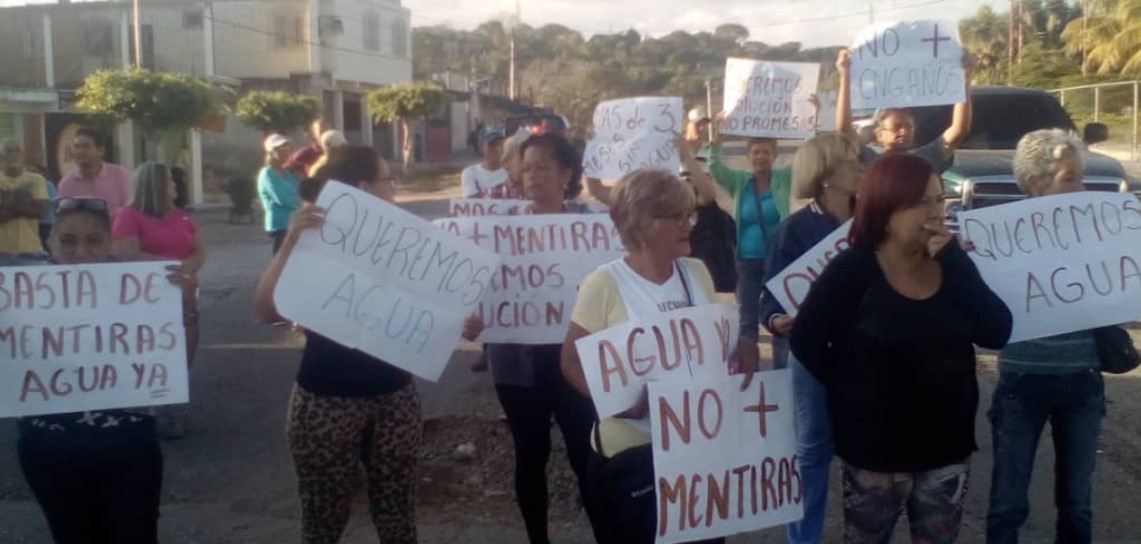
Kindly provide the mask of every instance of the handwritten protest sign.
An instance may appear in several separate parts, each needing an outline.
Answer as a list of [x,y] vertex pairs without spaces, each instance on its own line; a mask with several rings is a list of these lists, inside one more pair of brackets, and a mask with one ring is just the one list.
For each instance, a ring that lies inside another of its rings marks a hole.
[[508,199],[451,199],[449,203],[449,217],[471,217],[516,215],[530,204],[530,200]]
[[189,402],[181,288],[168,282],[165,261],[71,266],[0,267],[0,418],[183,403]]
[[809,138],[815,134],[818,113],[809,100],[816,92],[819,75],[819,63],[783,63],[731,58],[727,60],[725,78],[724,108],[726,116],[721,126],[722,134],[751,137],[792,138]]
[[829,262],[837,255],[848,247],[848,237],[852,221],[848,220],[811,249],[766,283],[766,287],[781,305],[788,316],[795,317],[801,305],[804,301],[812,285]]
[[906,21],[895,23],[878,24],[866,28],[860,33],[851,49],[851,103],[853,109],[872,108],[931,106],[956,103],[965,100],[965,74],[962,64],[963,49],[959,38],[957,25],[951,22],[929,21]]
[[489,285],[499,259],[494,255],[441,232],[431,224],[395,206],[342,183],[328,183],[316,202],[327,210],[324,226],[304,232],[288,261],[273,296],[280,314],[325,337],[383,360],[427,380],[437,380],[459,340],[464,319],[476,310]]
[[976,248],[970,254],[988,285],[1008,305],[1014,319],[1011,342],[1015,342],[1133,321],[1141,317],[1141,204],[1133,194],[1123,193],[1084,192],[1027,199],[1016,203],[959,212],[962,238],[972,241]]
[[478,217],[443,219],[434,222],[437,226],[500,256],[503,262],[494,269],[487,294],[473,310],[483,317],[486,328],[480,337],[480,341],[492,343],[557,344],[565,339],[579,283],[595,268],[623,256],[624,248],[609,216],[598,214],[559,214],[503,217]]
[[668,544],[716,538],[788,523],[803,518],[803,484],[796,452],[791,370],[777,370],[757,373],[748,389],[741,391],[743,376],[732,376],[711,380],[653,382],[648,385],[657,507],[657,544]]
[[613,327],[579,339],[576,346],[598,415],[608,417],[628,410],[639,401],[643,384],[653,381],[672,380],[688,381],[695,377],[714,378],[728,376],[728,360],[737,344],[738,326],[738,311],[733,305],[715,304],[680,309]]
[[641,97],[615,100],[600,103],[596,108],[593,118],[593,134],[584,151],[584,174],[590,177],[602,179],[617,179],[634,170],[645,168],[658,168],[677,173],[680,167],[680,158],[673,144],[674,135],[682,132],[682,99],[675,97]]

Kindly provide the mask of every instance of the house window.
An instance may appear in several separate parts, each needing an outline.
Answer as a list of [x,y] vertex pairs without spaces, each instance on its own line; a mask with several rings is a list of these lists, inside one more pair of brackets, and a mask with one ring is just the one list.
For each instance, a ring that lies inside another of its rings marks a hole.
[[394,55],[402,58],[408,56],[408,29],[405,21],[399,19],[394,21],[391,26],[392,30],[392,50]]
[[380,45],[381,41],[380,34],[380,17],[374,12],[367,12],[363,18],[363,48],[367,51],[372,51],[376,52],[380,51]]
[[275,45],[279,47],[285,47],[297,45],[303,43],[304,39],[304,31],[301,18],[292,16],[279,16],[274,18],[274,35]]
[[44,57],[44,47],[42,31],[24,28],[22,32],[23,59],[40,59]]
[[204,14],[202,9],[188,9],[182,11],[182,23],[184,29],[199,29],[203,28]]
[[104,21],[84,21],[83,26],[84,54],[90,56],[110,56],[113,52],[113,30],[111,25]]

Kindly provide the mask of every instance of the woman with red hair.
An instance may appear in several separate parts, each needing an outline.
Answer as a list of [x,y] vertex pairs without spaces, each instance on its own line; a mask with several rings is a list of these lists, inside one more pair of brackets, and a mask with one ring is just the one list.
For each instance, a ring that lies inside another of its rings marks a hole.
[[894,155],[877,159],[861,183],[850,237],[851,249],[834,258],[815,283],[799,312],[791,336],[791,349],[797,359],[825,386],[836,454],[843,460],[845,543],[880,543],[890,536],[900,515],[907,511],[913,541],[935,544],[952,542],[958,537],[971,455],[976,448],[974,422],[979,398],[974,345],[998,350],[1008,342],[1012,325],[1011,312],[983,281],[974,263],[945,228],[942,183],[927,160],[911,155]]

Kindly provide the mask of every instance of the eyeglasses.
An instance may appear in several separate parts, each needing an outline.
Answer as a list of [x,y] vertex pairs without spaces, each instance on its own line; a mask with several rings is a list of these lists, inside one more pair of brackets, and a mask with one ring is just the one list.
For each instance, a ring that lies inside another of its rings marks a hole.
[[56,213],[77,210],[91,211],[105,214],[109,213],[107,204],[104,200],[95,198],[80,198],[70,197],[61,199],[58,202],[55,209]]
[[697,213],[692,211],[690,212],[685,212],[676,214],[662,215],[655,216],[654,219],[669,220],[679,224],[687,224],[691,227],[695,226],[697,222]]

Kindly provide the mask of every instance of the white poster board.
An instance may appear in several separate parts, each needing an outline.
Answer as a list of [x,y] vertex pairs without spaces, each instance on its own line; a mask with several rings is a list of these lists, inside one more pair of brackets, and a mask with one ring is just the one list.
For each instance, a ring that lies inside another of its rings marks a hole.
[[970,254],[987,284],[1006,303],[1013,315],[1013,330],[1010,343],[1098,327],[1127,323],[1141,318],[1141,204],[1134,195],[1127,193],[1083,192],[1026,199],[1013,203],[960,212],[958,216],[963,238],[976,244]]
[[466,198],[450,199],[448,217],[471,217],[517,215],[532,201],[519,199],[488,199]]
[[723,107],[726,114],[720,129],[722,134],[739,136],[796,139],[810,138],[815,134],[818,113],[809,98],[817,92],[820,66],[816,63],[788,63],[729,58],[726,63],[724,100]]
[[44,266],[0,268],[0,418],[185,403],[189,401],[185,336],[181,288],[169,282],[165,267],[175,262],[136,262],[107,264]]
[[851,105],[853,109],[927,106],[953,104],[965,100],[965,74],[962,64],[963,51],[956,23],[947,21],[905,21],[878,24],[867,27],[860,33],[851,49]]
[[618,179],[632,171],[645,168],[664,169],[676,174],[680,168],[680,158],[673,142],[676,134],[680,134],[683,129],[683,114],[682,99],[677,97],[641,97],[614,100],[601,103],[596,107],[593,118],[593,136],[587,143],[583,156],[584,174],[589,177],[603,179]]
[[484,318],[485,328],[479,340],[487,343],[562,344],[569,326],[579,283],[599,266],[621,257],[625,252],[618,234],[609,216],[601,214],[555,214],[500,217],[472,217],[435,220],[436,226],[500,256],[503,260],[494,269],[486,296],[472,309]]
[[316,203],[327,210],[324,226],[304,232],[285,267],[274,294],[278,312],[307,329],[378,358],[427,380],[437,381],[461,336],[463,321],[476,310],[489,285],[499,260],[495,255],[439,231],[434,225],[385,201],[339,182],[330,182],[323,189]]
[[649,396],[657,510],[656,543],[667,544],[717,538],[789,523],[803,518],[803,483],[796,453],[795,410],[790,369],[758,372],[747,390],[740,391],[744,376],[733,376],[707,381],[671,381],[649,383]]
[[710,379],[728,376],[728,361],[737,346],[739,315],[735,305],[713,304],[680,309],[606,329],[577,340],[576,346],[598,415],[603,418],[624,412],[636,404],[640,398],[644,384],[654,381],[689,381],[693,379]]
[[766,283],[766,287],[785,310],[786,315],[793,317],[797,315],[799,308],[806,298],[811,287],[829,262],[837,255],[848,247],[848,238],[853,221],[849,220],[839,227],[811,249]]

